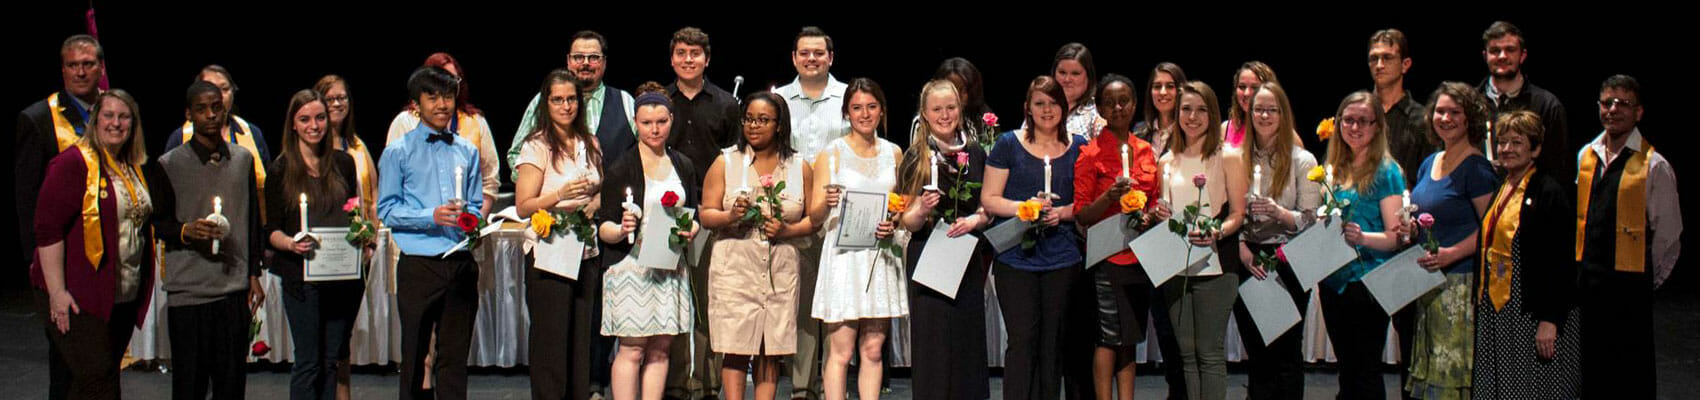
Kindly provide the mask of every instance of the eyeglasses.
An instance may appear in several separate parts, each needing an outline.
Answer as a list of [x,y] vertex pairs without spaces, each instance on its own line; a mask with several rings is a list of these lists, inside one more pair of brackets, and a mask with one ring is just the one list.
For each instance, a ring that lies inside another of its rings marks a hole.
[[568,59],[572,62],[579,63],[601,63],[605,57],[599,53],[590,53],[588,54],[570,54]]
[[346,103],[350,98],[346,95],[340,95],[336,96],[330,96],[324,97],[324,101],[328,103]]
[[576,95],[574,96],[551,96],[548,100],[549,104],[553,105],[558,106],[564,105],[568,103],[578,103],[579,99]]
[[1341,120],[1341,125],[1344,126],[1353,127],[1372,126],[1379,121],[1377,119],[1349,118]]
[[1257,107],[1252,110],[1253,114],[1262,115],[1273,115],[1279,113],[1281,109],[1274,107]]
[[1637,104],[1633,101],[1617,98],[1609,98],[1605,99],[1602,99],[1597,102],[1602,109],[1610,109],[1614,107],[1622,107],[1626,108],[1633,107]]
[[774,123],[776,119],[764,116],[756,117],[745,116],[742,121],[746,126],[755,127],[763,127]]

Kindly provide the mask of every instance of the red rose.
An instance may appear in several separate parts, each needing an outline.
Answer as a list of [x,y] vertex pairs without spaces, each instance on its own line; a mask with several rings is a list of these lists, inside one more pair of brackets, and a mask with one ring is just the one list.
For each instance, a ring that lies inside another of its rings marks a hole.
[[469,213],[461,213],[457,219],[457,223],[462,230],[468,232],[474,231],[477,229],[479,220],[476,215]]
[[662,205],[665,207],[675,207],[678,203],[680,199],[679,195],[675,192],[671,191],[667,191],[662,195],[660,200]]
[[251,348],[251,354],[256,357],[260,357],[266,355],[271,349],[265,341],[261,340],[254,343]]

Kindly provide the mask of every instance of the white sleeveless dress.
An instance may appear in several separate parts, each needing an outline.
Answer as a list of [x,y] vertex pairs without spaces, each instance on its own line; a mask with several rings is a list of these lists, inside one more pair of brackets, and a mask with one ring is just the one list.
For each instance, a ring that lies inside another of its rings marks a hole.
[[[903,257],[883,249],[840,250],[834,246],[841,222],[835,209],[825,223],[819,272],[817,278],[811,316],[829,323],[869,318],[892,318],[908,315],[908,303],[903,271]],[[900,151],[895,144],[881,139],[877,145],[877,154],[871,158],[862,158],[855,154],[843,138],[835,139],[817,158],[817,167],[826,168],[821,161],[836,151],[839,169],[832,180],[849,190],[886,193],[891,192],[897,183],[896,158]],[[891,240],[895,243],[907,243],[907,232],[898,229]]]

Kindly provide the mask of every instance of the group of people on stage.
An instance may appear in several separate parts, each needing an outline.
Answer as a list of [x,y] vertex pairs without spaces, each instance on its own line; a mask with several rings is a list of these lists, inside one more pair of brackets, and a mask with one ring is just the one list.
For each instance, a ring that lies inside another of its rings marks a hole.
[[[529,217],[524,293],[529,315],[529,371],[533,398],[743,398],[749,378],[757,399],[774,399],[782,372],[792,377],[794,398],[878,398],[894,320],[906,320],[915,399],[989,399],[984,295],[991,284],[1007,330],[1002,389],[1005,399],[1133,399],[1135,352],[1153,320],[1171,398],[1220,399],[1226,397],[1225,333],[1234,314],[1243,338],[1261,338],[1238,288],[1247,280],[1276,279],[1304,313],[1311,298],[1281,249],[1335,206],[1356,257],[1315,285],[1339,367],[1340,399],[1383,398],[1382,361],[1390,323],[1399,334],[1403,395],[1415,398],[1650,398],[1654,390],[1651,293],[1669,274],[1680,252],[1681,214],[1673,169],[1636,127],[1643,111],[1638,81],[1624,74],[1605,78],[1595,99],[1604,131],[1592,138],[1572,136],[1559,99],[1524,76],[1525,35],[1512,24],[1497,21],[1482,36],[1489,77],[1475,86],[1448,80],[1422,100],[1403,85],[1413,54],[1402,31],[1375,31],[1366,45],[1373,88],[1344,96],[1320,134],[1327,153],[1306,151],[1288,93],[1269,64],[1247,61],[1221,93],[1169,62],[1153,66],[1144,82],[1096,69],[1091,50],[1075,42],[1058,49],[1048,72],[1028,80],[1019,116],[1006,129],[987,106],[981,73],[966,58],[945,59],[921,89],[914,119],[891,125],[886,91],[870,78],[836,79],[833,39],[817,27],[803,27],[790,52],[798,77],[788,85],[739,97],[704,78],[713,51],[706,32],[686,26],[669,41],[673,83],[646,82],[630,92],[605,85],[609,41],[592,30],[572,35],[565,65],[542,79],[507,152],[498,152],[485,113],[470,102],[465,68],[448,53],[433,54],[407,79],[409,105],[392,120],[382,154],[373,154],[355,131],[349,81],[331,74],[291,96],[276,158],[258,126],[235,115],[236,80],[223,66],[204,66],[185,91],[185,125],[170,135],[163,156],[148,159],[137,101],[123,89],[102,89],[104,50],[90,35],[72,36],[60,48],[64,88],[19,113],[15,166],[21,238],[34,253],[30,276],[46,318],[52,398],[119,398],[119,359],[154,301],[165,301],[175,398],[243,398],[252,312],[268,296],[281,296],[294,345],[290,398],[348,398],[349,336],[366,287],[361,280],[304,280],[307,257],[320,245],[302,231],[372,221],[400,251],[394,284],[401,324],[400,398],[466,398],[467,361],[479,299],[476,230],[492,212],[503,163],[511,167],[516,215]],[[1179,217],[1213,219],[1185,231],[1186,242],[1215,252],[1157,285],[1129,248],[1086,266],[1086,228],[1123,214],[1134,231],[1167,230]],[[1270,341],[1246,340],[1250,398],[1303,398],[1303,331],[1293,327]],[[1362,280],[1405,248],[1431,246],[1417,263],[1446,282],[1390,316]],[[841,204],[851,192],[890,193],[889,214],[871,233],[888,248],[840,248]],[[683,255],[675,265],[649,265],[640,239],[655,204],[698,211],[675,226],[669,241],[704,243],[701,259]],[[966,236],[975,244],[954,294],[912,280],[927,243]],[[998,251],[985,232],[1012,219],[1032,224],[1025,244]],[[270,271],[282,289],[266,294],[259,275]]]

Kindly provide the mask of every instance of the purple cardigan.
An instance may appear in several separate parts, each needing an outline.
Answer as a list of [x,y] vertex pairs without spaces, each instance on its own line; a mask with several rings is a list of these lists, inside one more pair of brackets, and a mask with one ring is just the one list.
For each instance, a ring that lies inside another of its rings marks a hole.
[[[117,290],[118,246],[118,223],[116,195],[110,195],[100,199],[99,205],[104,249],[100,267],[97,271],[84,253],[84,231],[81,221],[81,207],[84,195],[87,170],[79,148],[72,146],[50,161],[39,194],[34,223],[36,244],[47,244],[64,241],[64,278],[66,287],[82,312],[89,313],[103,320],[109,320]],[[141,272],[137,312],[135,325],[139,327],[144,323],[153,291],[153,275],[150,267],[154,248],[146,245],[143,258],[148,261]],[[46,286],[38,253],[30,269],[30,279],[33,286],[45,290]],[[106,173],[107,179],[101,190],[111,192],[114,188],[111,183],[110,174]]]

